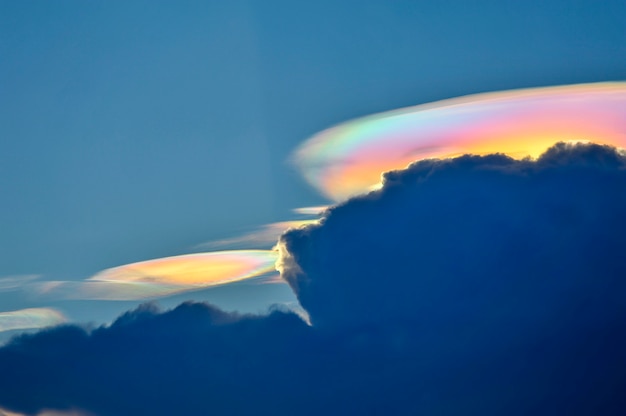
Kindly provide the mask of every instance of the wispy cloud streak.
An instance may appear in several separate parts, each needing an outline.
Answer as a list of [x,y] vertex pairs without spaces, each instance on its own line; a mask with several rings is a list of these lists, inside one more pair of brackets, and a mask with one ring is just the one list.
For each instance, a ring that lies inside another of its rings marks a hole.
[[0,292],[18,290],[38,279],[41,278],[41,275],[35,274],[30,274],[26,275],[14,275],[10,276],[0,277]]
[[35,329],[57,325],[66,322],[65,316],[57,310],[50,308],[29,308],[20,310],[5,312],[0,312],[0,332],[12,330]]
[[278,240],[279,236],[288,230],[316,223],[318,219],[311,219],[307,220],[295,220],[278,222],[265,225],[258,227],[252,231],[235,237],[207,242],[201,244],[196,248],[209,249],[219,249],[250,248],[270,248],[274,246]]

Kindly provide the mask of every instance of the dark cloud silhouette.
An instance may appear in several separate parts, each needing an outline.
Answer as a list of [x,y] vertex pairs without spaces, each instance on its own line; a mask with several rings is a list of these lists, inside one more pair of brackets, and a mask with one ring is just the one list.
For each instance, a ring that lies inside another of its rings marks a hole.
[[104,415],[171,414],[238,414],[251,403],[238,400],[243,397],[257,401],[268,395],[279,404],[277,386],[266,382],[274,376],[268,373],[269,362],[280,377],[290,377],[290,361],[299,359],[285,347],[295,347],[297,343],[285,341],[286,337],[306,341],[301,334],[307,327],[296,315],[277,311],[265,317],[230,314],[204,303],[185,303],[170,311],[161,314],[154,305],[147,304],[121,316],[109,327],[98,328],[90,332],[75,326],[65,326],[16,339],[0,351],[0,367],[3,375],[12,375],[2,382],[0,400],[2,407],[28,413],[35,413],[44,408],[80,408]]
[[517,161],[502,155],[468,156],[447,160],[428,160],[416,163],[406,170],[385,173],[383,189],[352,200],[329,211],[322,226],[291,231],[282,237],[281,243],[290,257],[283,273],[316,326],[323,327],[370,324],[379,325],[391,320],[410,319],[421,325],[458,325],[460,315],[469,320],[481,318],[477,314],[492,313],[497,302],[503,302],[497,316],[504,321],[528,319],[529,314],[551,317],[548,313],[578,313],[577,305],[568,302],[588,302],[568,295],[621,296],[613,290],[620,286],[626,273],[626,263],[616,261],[626,246],[626,191],[626,159],[609,147],[558,144],[535,162],[528,160]]
[[111,326],[87,330],[69,325],[18,338],[0,350],[0,408],[34,414],[43,409],[84,409],[97,415],[177,414],[198,415],[352,414],[491,415],[623,415],[626,411],[626,264],[622,259],[626,243],[626,158],[608,146],[558,144],[536,161],[516,161],[502,155],[421,161],[406,169],[384,174],[384,188],[328,210],[321,224],[287,232],[281,238],[282,272],[310,316],[312,327],[290,312],[277,310],[266,316],[230,314],[206,304],[187,303],[164,313],[149,304],[123,315]]

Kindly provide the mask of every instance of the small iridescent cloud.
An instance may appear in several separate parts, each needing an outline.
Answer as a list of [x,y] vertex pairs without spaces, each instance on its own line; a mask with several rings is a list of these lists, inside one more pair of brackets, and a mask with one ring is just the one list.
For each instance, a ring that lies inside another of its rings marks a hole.
[[[310,219],[308,220],[296,220],[277,222],[257,227],[251,231],[235,237],[207,242],[199,245],[198,248],[206,249],[247,248],[271,248],[277,243],[279,236],[289,229],[302,227],[311,224],[317,223],[318,219]],[[304,214],[307,215],[318,215],[316,214]],[[312,207],[317,209],[319,207]]]
[[50,308],[31,308],[5,312],[0,312],[0,332],[13,330],[36,329],[43,328],[60,324],[66,322],[66,318],[57,310]]
[[318,133],[299,147],[293,156],[293,160],[308,182],[332,200],[339,201],[356,194],[365,192],[378,186],[382,172],[403,168],[414,161],[427,158],[446,158],[468,153],[476,154],[505,153],[515,158],[536,157],[556,142],[590,141],[626,148],[626,81],[518,90],[481,94],[431,103],[370,116],[347,122]]
[[270,250],[231,250],[192,254],[162,258],[129,264],[104,270],[84,281],[52,281],[38,284],[39,293],[52,298],[96,300],[136,300],[160,297],[191,291],[262,276],[275,271],[274,266],[278,252]]
[[331,206],[329,205],[322,205],[318,206],[314,206],[297,208],[292,210],[294,213],[303,215],[312,216],[320,216]]

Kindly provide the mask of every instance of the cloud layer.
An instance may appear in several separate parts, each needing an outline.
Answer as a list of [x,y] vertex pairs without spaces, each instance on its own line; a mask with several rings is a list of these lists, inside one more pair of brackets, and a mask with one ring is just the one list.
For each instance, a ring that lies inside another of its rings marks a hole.
[[626,264],[620,260],[626,247],[626,158],[612,148],[594,145],[559,145],[535,161],[518,161],[502,155],[421,161],[404,170],[385,173],[384,188],[329,209],[319,224],[289,231],[281,237],[279,267],[310,317],[311,327],[291,312],[276,310],[266,316],[232,315],[207,304],[187,303],[165,313],[148,304],[120,317],[113,325],[89,331],[77,326],[65,326],[18,338],[0,350],[0,408],[33,415],[44,409],[81,409],[104,416],[187,414],[191,415],[362,414],[485,415],[623,415],[626,405],[623,393],[626,382]]

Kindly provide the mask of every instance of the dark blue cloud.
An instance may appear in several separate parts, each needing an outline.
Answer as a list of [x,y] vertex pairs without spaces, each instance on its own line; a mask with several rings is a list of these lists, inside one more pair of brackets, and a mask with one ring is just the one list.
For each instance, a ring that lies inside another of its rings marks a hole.
[[429,160],[416,163],[406,170],[384,174],[384,189],[352,200],[329,211],[322,226],[292,231],[282,237],[282,242],[297,264],[283,272],[317,327],[372,324],[376,325],[399,319],[410,319],[421,325],[458,325],[460,315],[469,320],[491,313],[500,301],[499,319],[524,321],[539,316],[545,319],[553,314],[582,313],[573,302],[588,302],[584,297],[621,295],[612,290],[622,284],[626,264],[616,261],[625,247],[626,167],[623,157],[610,148],[597,146],[571,146],[563,144],[551,149],[536,162],[528,160],[516,161],[503,155],[467,156],[449,160]]
[[626,413],[626,263],[621,260],[626,246],[626,158],[610,147],[559,144],[535,161],[516,161],[502,155],[423,161],[401,171],[386,173],[384,189],[351,200],[328,211],[321,225],[290,231],[281,237],[283,273],[311,318],[311,327],[290,312],[275,311],[267,316],[235,315],[206,304],[186,303],[164,313],[148,305],[122,315],[113,325],[90,330],[66,326],[18,338],[0,351],[0,407],[33,414],[44,408],[82,408],[98,415],[177,414],[199,415],[352,414],[494,415],[622,415]]
[[268,365],[282,377],[289,377],[291,361],[299,358],[285,349],[296,345],[291,339],[305,340],[301,333],[307,329],[306,325],[295,315],[276,311],[268,316],[243,316],[227,313],[203,303],[185,303],[172,310],[162,313],[153,305],[148,304],[121,316],[109,327],[98,328],[90,332],[75,326],[65,326],[16,339],[0,351],[0,371],[7,377],[0,384],[0,402],[3,407],[33,414],[44,408],[80,408],[105,415],[172,414],[239,414],[251,403],[238,398],[258,401],[267,396],[280,403],[277,386],[267,382],[274,379]]

